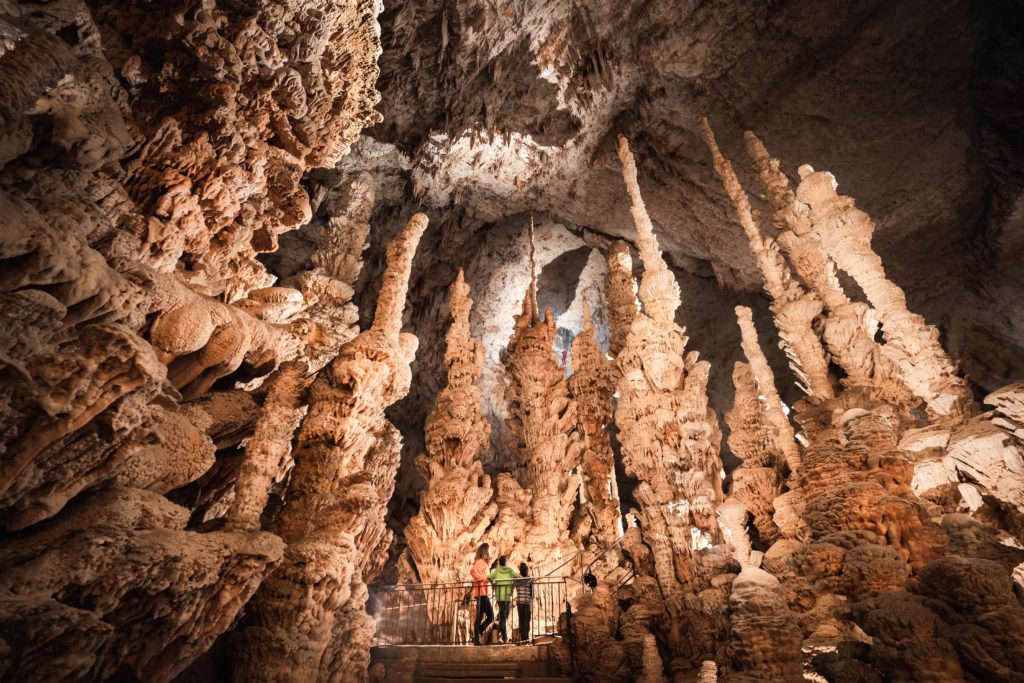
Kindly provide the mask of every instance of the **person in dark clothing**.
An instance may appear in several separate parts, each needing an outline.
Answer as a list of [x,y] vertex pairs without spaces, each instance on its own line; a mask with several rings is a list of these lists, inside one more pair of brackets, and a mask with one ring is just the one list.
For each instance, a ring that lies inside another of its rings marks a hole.
[[479,546],[470,573],[473,580],[472,594],[476,601],[476,615],[474,627],[474,645],[481,645],[481,636],[484,632],[494,621],[494,614],[488,594],[488,580],[487,575],[489,555],[489,545],[485,543]]
[[519,565],[520,578],[516,579],[516,598],[519,621],[520,642],[524,643],[529,641],[531,637],[531,628],[532,604],[534,596],[534,579],[529,576],[529,570],[528,565],[524,562]]

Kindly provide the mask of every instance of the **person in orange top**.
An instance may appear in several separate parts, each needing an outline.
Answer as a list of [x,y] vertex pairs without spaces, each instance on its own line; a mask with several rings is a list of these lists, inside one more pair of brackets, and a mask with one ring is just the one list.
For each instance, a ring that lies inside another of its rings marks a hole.
[[474,629],[474,645],[481,645],[481,635],[494,622],[494,614],[488,594],[489,544],[483,543],[479,547],[476,553],[474,562],[470,571],[473,582],[472,594],[476,600],[476,615]]

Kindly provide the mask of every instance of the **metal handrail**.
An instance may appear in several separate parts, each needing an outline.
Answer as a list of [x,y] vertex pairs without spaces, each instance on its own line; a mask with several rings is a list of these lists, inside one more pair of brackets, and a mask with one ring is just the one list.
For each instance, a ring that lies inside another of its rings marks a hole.
[[597,553],[595,557],[586,568],[585,572],[589,570],[598,560],[610,551],[621,544],[625,535],[620,535],[618,539],[612,544],[605,548],[597,550],[589,549],[585,549],[581,550],[561,564],[546,574],[541,578],[547,578],[565,566],[569,564],[586,553],[591,552]]
[[[377,623],[376,641],[382,645],[415,644],[468,644],[473,642],[476,602],[472,597],[474,581],[438,584],[403,584],[381,587],[373,591],[377,609],[372,610]],[[564,578],[541,577],[534,579],[534,590],[531,608],[530,631],[525,639],[519,636],[520,625],[515,592],[507,606],[506,629],[509,640],[527,640],[540,636],[568,636],[569,617],[566,616],[570,607],[567,583]],[[530,577],[507,579],[513,592],[515,583]],[[495,622],[497,623],[501,607],[494,603]]]

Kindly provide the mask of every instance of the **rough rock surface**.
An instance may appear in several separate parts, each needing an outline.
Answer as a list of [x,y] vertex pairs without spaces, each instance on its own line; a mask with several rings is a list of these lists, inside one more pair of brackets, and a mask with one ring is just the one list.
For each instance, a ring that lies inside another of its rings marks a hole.
[[[1019,680],[1024,658],[1019,594],[1024,584],[1024,315],[1018,301],[1024,281],[1024,131],[1019,114],[1024,12],[1018,3],[947,0],[737,2],[434,0],[0,1],[0,679],[46,680],[367,679],[374,581],[461,579],[468,547],[482,537],[511,552],[595,568],[575,552],[609,545],[596,592],[575,594],[577,659],[589,680],[842,680]],[[631,140],[639,163],[616,149],[618,133]],[[471,282],[477,306],[448,289]],[[534,255],[525,226],[538,215]],[[530,279],[527,312],[515,317]]]

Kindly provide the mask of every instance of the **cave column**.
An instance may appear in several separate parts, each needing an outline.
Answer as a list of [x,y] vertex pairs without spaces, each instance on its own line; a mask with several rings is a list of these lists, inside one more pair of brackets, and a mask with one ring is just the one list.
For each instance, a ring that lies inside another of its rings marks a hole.
[[[417,213],[388,248],[387,263],[373,326],[342,347],[336,359],[318,377],[309,391],[309,412],[300,428],[295,455],[296,463],[277,530],[288,545],[283,562],[261,587],[252,603],[250,625],[240,632],[237,680],[366,680],[374,622],[363,609],[367,597],[363,569],[379,565],[387,499],[381,500],[380,480],[394,480],[400,437],[384,416],[384,409],[408,393],[411,377],[410,364],[417,348],[416,336],[400,332],[413,256],[428,220]],[[384,473],[374,463],[384,461],[392,471]]]

